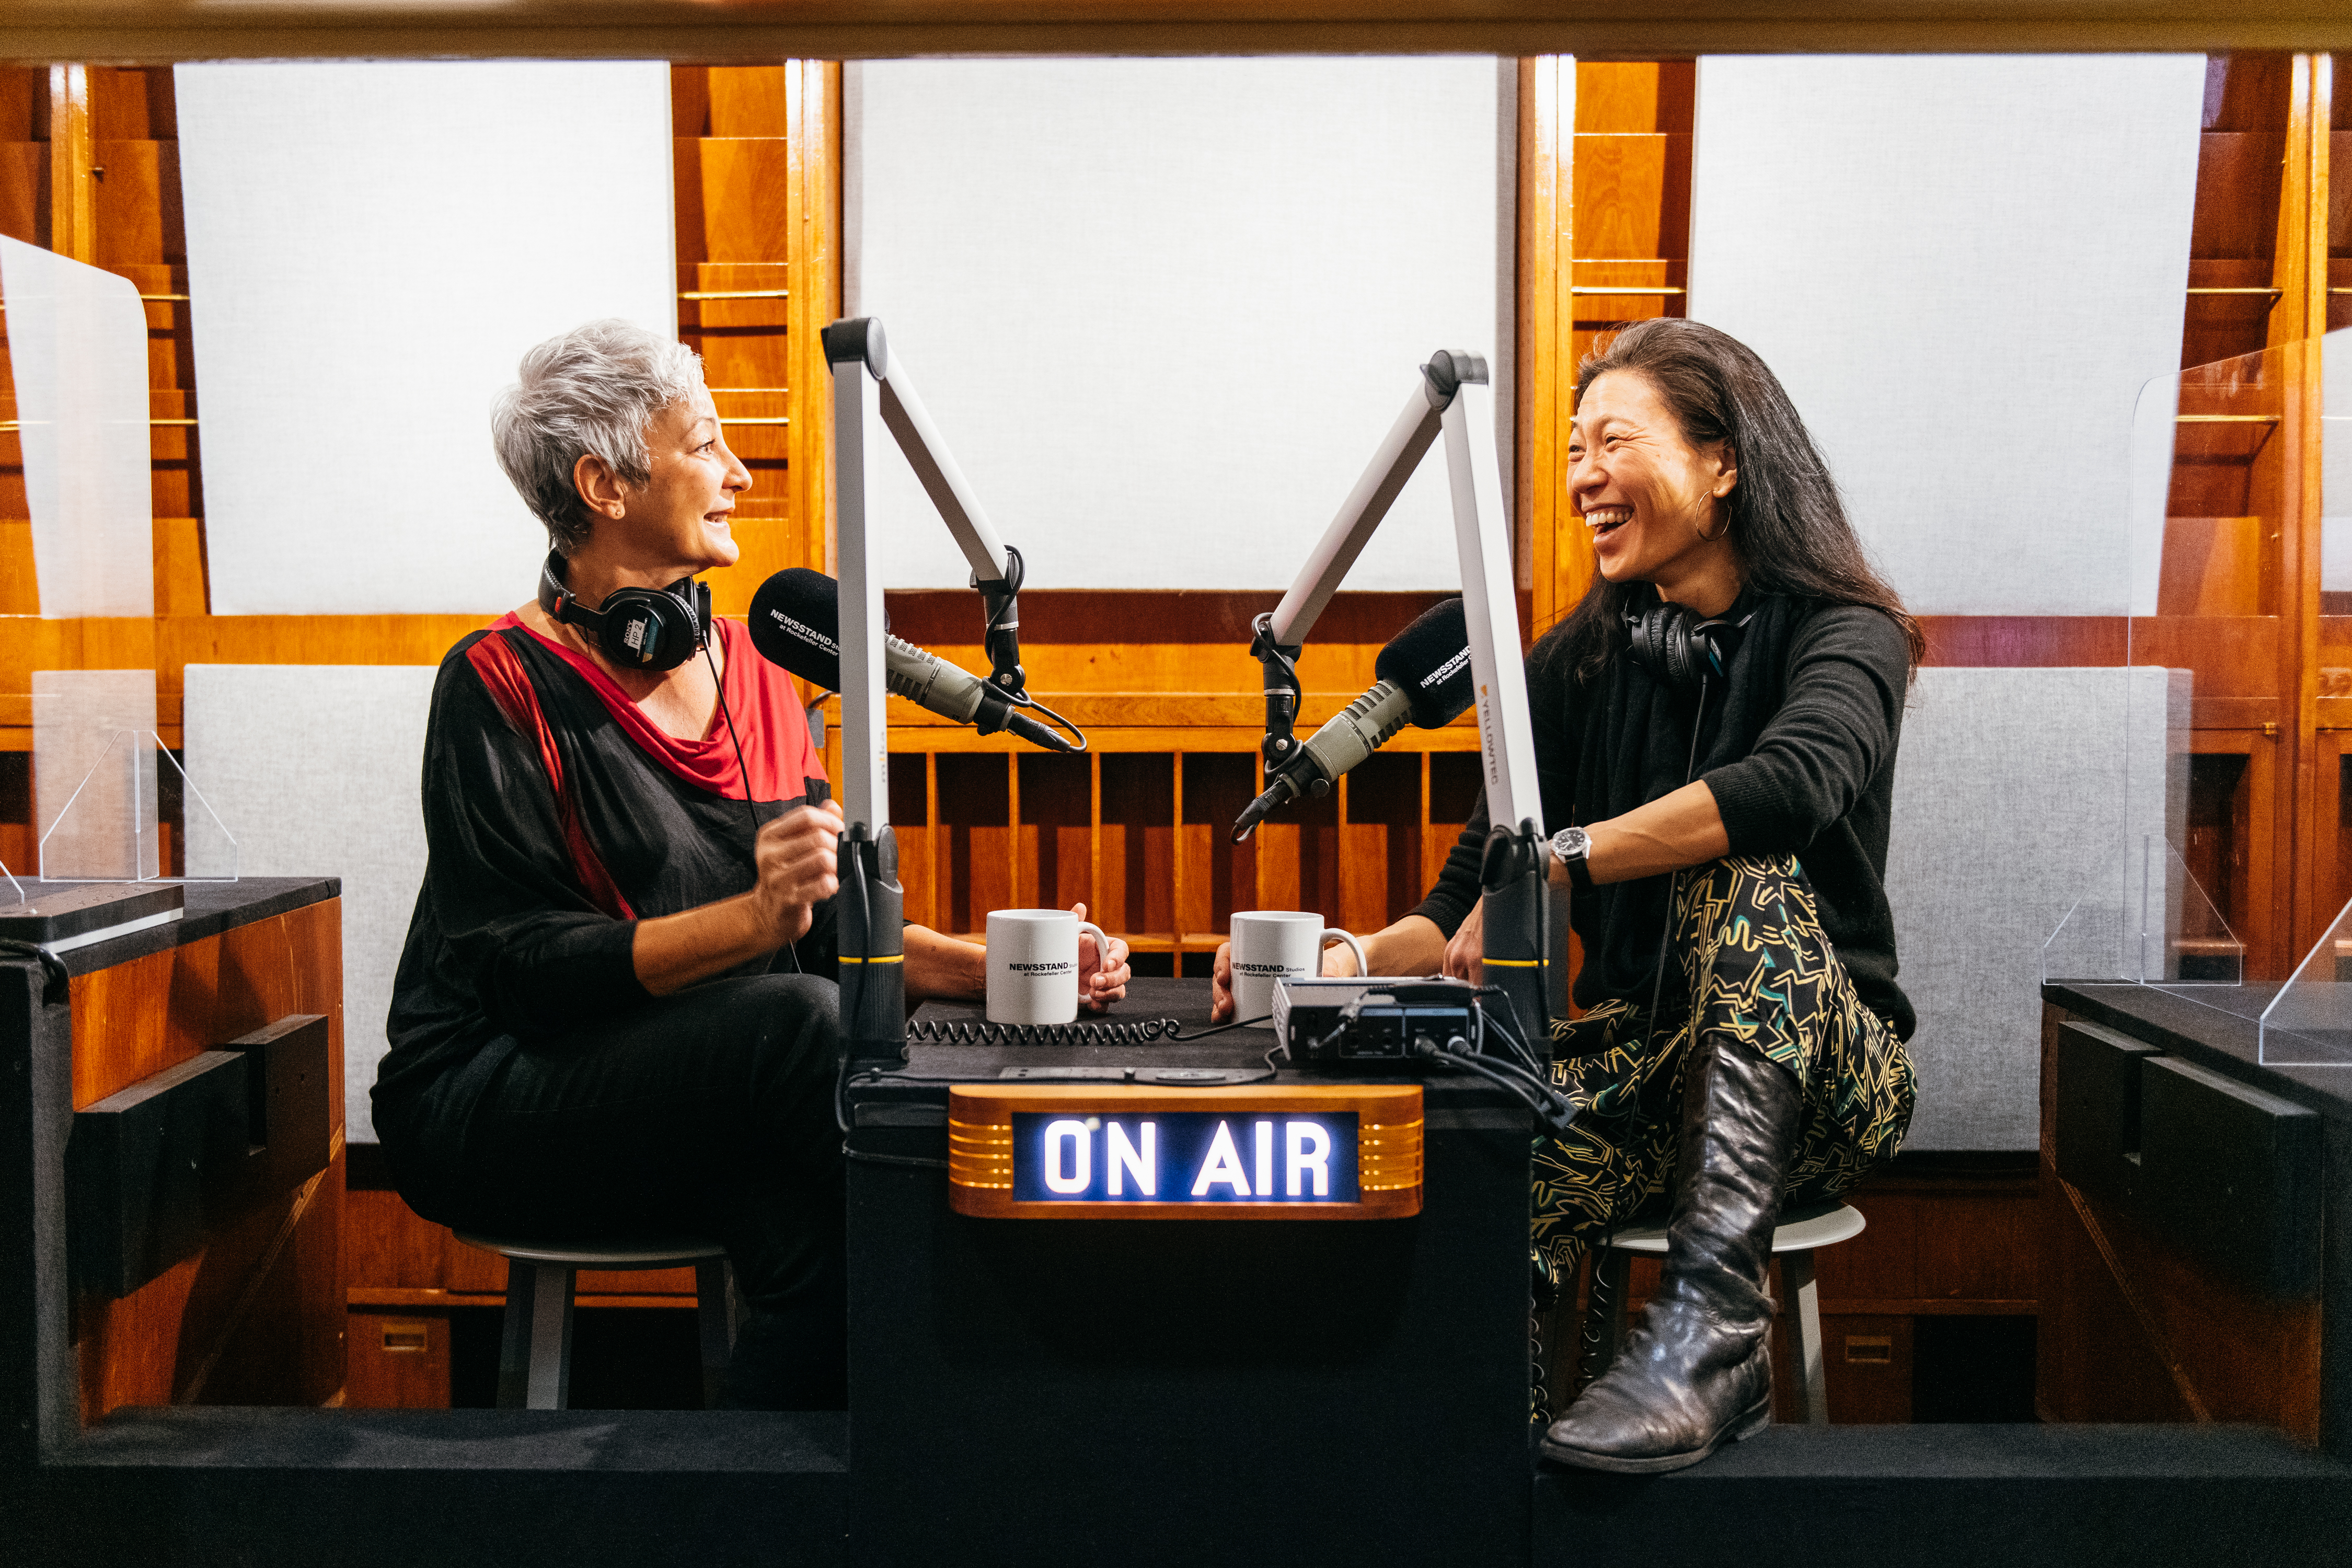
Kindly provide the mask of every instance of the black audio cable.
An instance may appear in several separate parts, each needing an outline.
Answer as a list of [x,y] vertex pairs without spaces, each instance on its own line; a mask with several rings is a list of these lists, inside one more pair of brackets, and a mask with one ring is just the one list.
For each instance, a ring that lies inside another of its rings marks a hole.
[[[713,675],[719,707],[739,762],[739,773],[745,794],[745,802],[751,829],[756,886],[756,846],[761,825],[752,797],[752,788],[745,755],[725,697],[723,678],[716,662],[709,637],[706,633],[699,637],[700,648]],[[789,942],[782,950],[791,959],[793,973],[803,973],[795,946]]]

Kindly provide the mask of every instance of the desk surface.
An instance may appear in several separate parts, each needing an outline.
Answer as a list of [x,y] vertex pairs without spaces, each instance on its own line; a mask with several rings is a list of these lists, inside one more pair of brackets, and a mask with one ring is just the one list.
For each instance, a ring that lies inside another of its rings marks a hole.
[[78,975],[92,973],[340,896],[339,878],[245,878],[234,882],[191,882],[184,884],[185,902],[183,919],[73,950],[60,955],[69,974]]
[[2352,1067],[2277,1067],[2261,1063],[2259,1016],[2281,988],[2277,982],[2227,985],[2053,982],[2042,985],[2044,1001],[2076,1016],[2166,1047],[2200,1066],[2308,1108],[2335,1121],[2352,1121]]
[[[860,1104],[890,1102],[944,1105],[949,1085],[1002,1081],[1005,1068],[1018,1067],[1204,1068],[1254,1070],[1265,1083],[1423,1082],[1426,1102],[1433,1107],[1517,1106],[1513,1097],[1469,1073],[1437,1068],[1416,1074],[1337,1075],[1270,1069],[1266,1058],[1277,1042],[1272,1028],[1255,1026],[1228,1029],[1204,1038],[1109,1046],[950,1045],[911,1040],[903,1071],[880,1078],[868,1077],[851,1085],[851,1099]],[[1176,1019],[1185,1037],[1210,1029],[1211,984],[1206,978],[1139,977],[1130,984],[1128,996],[1107,1015],[1079,1020],[1112,1024],[1165,1017]],[[914,1022],[975,1024],[984,1020],[983,1004],[929,1002],[916,1010]]]

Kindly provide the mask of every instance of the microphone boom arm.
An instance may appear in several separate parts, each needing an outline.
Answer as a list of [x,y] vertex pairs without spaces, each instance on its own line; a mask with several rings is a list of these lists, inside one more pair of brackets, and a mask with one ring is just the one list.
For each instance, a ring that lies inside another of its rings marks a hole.
[[1421,381],[1276,611],[1258,618],[1252,649],[1265,669],[1267,731],[1262,749],[1269,772],[1292,761],[1300,749],[1292,732],[1299,699],[1295,663],[1316,621],[1431,447],[1443,438],[1473,672],[1484,784],[1492,828],[1482,873],[1487,979],[1508,994],[1525,1036],[1538,1046],[1549,1039],[1543,967],[1549,960],[1545,882],[1549,860],[1536,771],[1517,605],[1517,579],[1496,459],[1487,364],[1478,354],[1440,350],[1421,369]]
[[903,362],[890,353],[878,319],[837,320],[821,331],[832,382],[844,774],[842,845],[841,1014],[851,1070],[897,1067],[904,1060],[903,890],[898,881],[896,845],[887,820],[886,624],[869,526],[868,434],[887,428],[972,569],[972,585],[984,598],[992,697],[982,732],[1005,727],[998,704],[1044,709],[1027,697],[1018,648],[1016,595],[1024,574],[1019,552],[1004,545],[941,437]]

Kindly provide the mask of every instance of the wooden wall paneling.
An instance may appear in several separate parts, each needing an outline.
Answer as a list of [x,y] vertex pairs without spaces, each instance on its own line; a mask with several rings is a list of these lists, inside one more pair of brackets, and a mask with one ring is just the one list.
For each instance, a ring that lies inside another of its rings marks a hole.
[[1011,874],[1013,867],[1011,773],[1005,754],[943,753],[938,757],[940,823],[946,836],[946,864],[940,868],[939,885],[946,894],[940,929],[951,935],[983,931],[989,910],[1014,907]]
[[2335,170],[2352,168],[2352,90],[2336,90],[2335,78],[2345,56],[2330,55],[2329,63],[2331,90],[2328,141],[2330,175],[2327,205],[2326,288],[2325,326],[2330,332],[2352,324],[2352,177],[2336,179]]
[[790,363],[790,135],[786,80],[797,66],[751,68],[672,67],[681,336],[705,356],[705,373],[730,445],[751,474],[753,487],[738,500],[733,530],[742,554],[733,567],[710,574],[715,604],[721,613],[742,615],[758,585],[775,571],[801,562],[797,538],[803,520],[793,510],[788,475],[794,443]]
[[1324,911],[1332,922],[1360,935],[1384,928],[1415,906],[1427,889],[1421,875],[1425,859],[1421,842],[1426,808],[1423,787],[1426,754],[1382,751],[1347,775],[1348,795],[1344,811],[1339,894],[1336,910]]
[[446,1290],[448,1287],[446,1230],[415,1215],[398,1193],[388,1190],[352,1190],[348,1193],[345,1205],[350,1241],[347,1262],[351,1289]]
[[2261,914],[2275,900],[2278,770],[2278,741],[2259,730],[2199,729],[2191,734],[2189,826],[2183,854],[2193,874],[2237,938],[2247,943],[2247,973],[2283,976],[2301,956],[2288,950],[2283,934],[2264,928]]
[[[2339,913],[2352,899],[2352,777],[2347,777],[2347,754],[2352,754],[2352,731],[2333,727],[2318,731],[2315,737],[2315,769],[2321,792],[2334,791],[2334,810],[2317,809],[2305,821],[2313,836],[2312,850],[2315,879],[2315,894],[2322,907],[2331,906]],[[2295,954],[2290,962],[2299,961],[2303,954]]]
[[1589,546],[1580,553],[1581,529],[1569,510],[1564,491],[1568,404],[1573,369],[1568,337],[1572,322],[1571,140],[1576,87],[1576,61],[1564,56],[1541,56],[1521,59],[1518,68],[1518,511],[1531,558],[1532,631],[1540,633],[1580,596],[1591,573]]
[[908,921],[929,927],[936,923],[934,869],[929,805],[930,754],[899,752],[887,753],[889,789],[887,805],[890,823],[898,845],[903,911]]
[[1914,1342],[1916,1318],[1906,1315],[1870,1315],[1824,1311],[1822,1320],[1829,1415],[1832,1424],[1875,1425],[1909,1424],[1913,1418]]
[[1234,752],[1185,752],[1182,763],[1182,813],[1180,853],[1185,870],[1188,902],[1181,912],[1180,931],[1187,951],[1211,954],[1228,935],[1233,912],[1256,907],[1256,839],[1238,845],[1232,841],[1232,824],[1254,797],[1257,772],[1253,756]]
[[1202,922],[1195,911],[1195,897],[1188,872],[1192,864],[1185,841],[1185,752],[1177,749],[1171,753],[1170,767],[1171,795],[1171,846],[1170,867],[1171,898],[1170,951],[1172,974],[1183,975],[1187,929],[1201,929]]
[[436,1409],[450,1406],[450,1316],[445,1311],[354,1307],[348,1310],[349,1370],[346,1404],[352,1408]]
[[841,313],[840,251],[842,184],[841,68],[839,61],[800,60],[786,82],[790,132],[787,195],[795,280],[788,312],[789,386],[793,389],[794,448],[788,477],[792,515],[802,520],[800,564],[833,572],[831,542],[831,384],[819,331]]
[[95,223],[89,69],[81,64],[59,64],[49,67],[49,134],[51,193],[50,248],[61,255],[88,263],[95,263]]
[[1014,753],[1020,816],[1013,896],[1025,907],[1069,909],[1076,902],[1097,903],[1092,883],[1095,855],[1093,762],[1087,756],[1040,752]]
[[2332,57],[2313,54],[2299,60],[2306,85],[2302,125],[2290,122],[2290,135],[2301,134],[2304,167],[2288,159],[2289,184],[2281,205],[2294,207],[2292,237],[2300,268],[2282,271],[2279,286],[2297,296],[2294,326],[2305,341],[2288,350],[2289,397],[2282,429],[2298,437],[2285,455],[2283,509],[2291,520],[2285,562],[2295,616],[2294,721],[2291,755],[2295,852],[2290,963],[2321,936],[2338,907],[2332,899],[2336,870],[2315,852],[2320,820],[2337,812],[2339,793],[2336,779],[2323,777],[2316,732],[2322,658],[2320,653],[2323,533],[2323,463],[2326,439],[2324,352],[2316,338],[2327,320],[2330,159],[2334,87]]
[[1103,819],[1101,832],[1100,922],[1107,931],[1125,936],[1139,952],[1168,952],[1177,927],[1174,896],[1175,839],[1174,761],[1169,753],[1125,752],[1099,756]]

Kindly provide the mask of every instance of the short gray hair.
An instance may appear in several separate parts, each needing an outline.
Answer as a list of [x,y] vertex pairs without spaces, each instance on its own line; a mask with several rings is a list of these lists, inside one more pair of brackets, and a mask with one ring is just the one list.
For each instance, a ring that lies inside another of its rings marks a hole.
[[582,455],[595,454],[628,484],[644,485],[651,477],[645,429],[667,406],[691,398],[704,387],[700,358],[694,351],[622,319],[605,319],[588,323],[530,349],[519,365],[519,383],[499,393],[492,410],[493,440],[499,465],[530,510],[547,528],[551,547],[568,558],[588,537],[593,518],[576,489],[572,472]]

